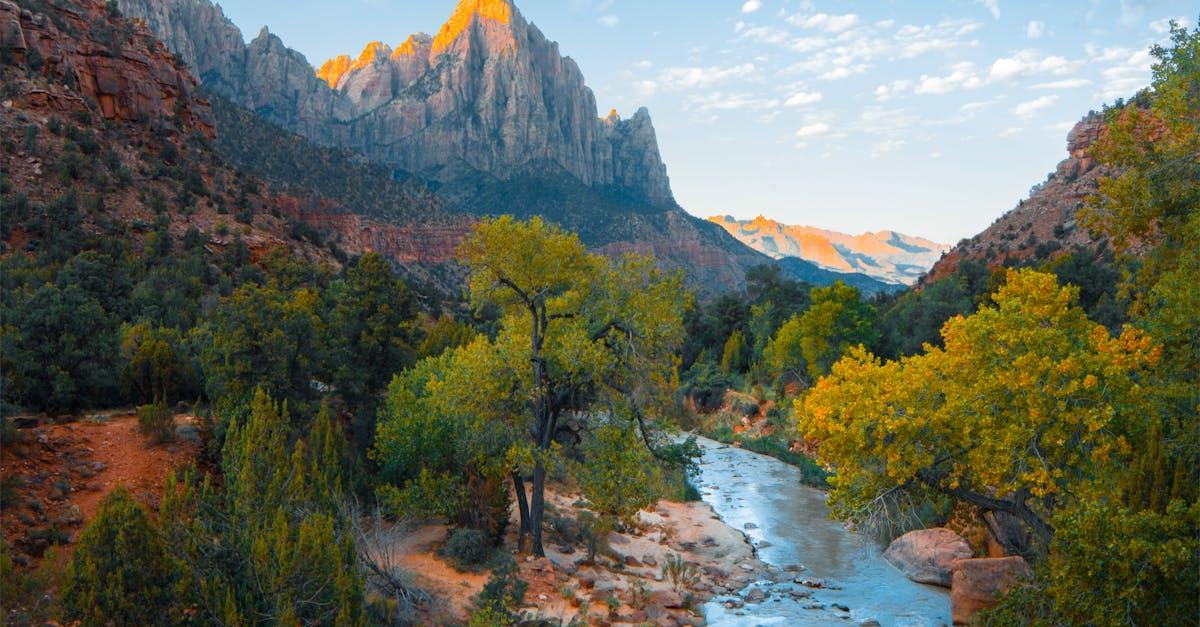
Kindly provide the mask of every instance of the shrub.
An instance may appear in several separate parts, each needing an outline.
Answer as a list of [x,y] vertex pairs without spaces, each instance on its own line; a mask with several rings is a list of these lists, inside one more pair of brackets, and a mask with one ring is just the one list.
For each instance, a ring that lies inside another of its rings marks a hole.
[[664,578],[669,582],[676,593],[682,596],[700,578],[696,565],[686,561],[683,557],[677,554],[668,554],[661,569]]
[[175,434],[175,425],[173,413],[163,400],[159,400],[152,404],[139,406],[138,410],[139,430],[157,444],[172,441]]
[[83,533],[75,553],[67,568],[62,597],[65,618],[86,625],[122,624],[127,625],[163,624],[172,607],[177,574],[160,533],[141,506],[133,500],[123,488],[119,488],[106,498],[94,520]]
[[606,517],[599,517],[592,513],[584,511],[580,513],[578,520],[580,530],[582,534],[586,556],[586,562],[590,564],[595,562],[595,556],[608,549],[607,537],[613,528],[613,521]]
[[494,567],[491,577],[481,592],[471,612],[469,623],[470,627],[508,627],[520,623],[523,618],[516,610],[522,603],[528,584],[518,577],[516,564],[510,557]]
[[442,549],[441,553],[458,571],[477,571],[486,563],[493,553],[493,547],[486,533],[480,530],[465,528],[460,528],[452,532]]

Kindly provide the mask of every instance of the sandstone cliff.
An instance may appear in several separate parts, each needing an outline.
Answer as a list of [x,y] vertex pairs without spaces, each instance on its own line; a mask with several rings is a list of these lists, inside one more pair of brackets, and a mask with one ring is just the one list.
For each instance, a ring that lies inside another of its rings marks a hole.
[[1045,181],[1032,189],[1029,196],[978,235],[962,241],[946,254],[920,282],[927,283],[943,278],[955,272],[964,260],[980,263],[991,269],[1002,267],[1008,262],[1032,259],[1047,259],[1066,252],[1076,246],[1093,247],[1099,245],[1086,230],[1077,225],[1076,216],[1088,196],[1096,191],[1098,181],[1105,173],[1090,156],[1091,145],[1100,137],[1104,127],[1102,114],[1091,114],[1078,123],[1069,133],[1067,139],[1068,156]]
[[371,41],[356,58],[344,56],[327,61],[317,70],[265,28],[249,45],[243,44],[240,31],[208,0],[118,0],[123,13],[142,19],[195,70],[206,86],[283,127],[323,144],[352,148],[375,160],[432,180],[450,181],[479,172],[501,179],[530,162],[548,159],[588,186],[615,185],[635,192],[651,204],[671,203],[671,191],[648,112],[640,110],[629,120],[597,118],[596,100],[577,65],[522,16],[509,0],[463,0],[436,36],[414,34],[395,47]]
[[753,220],[738,220],[730,216],[713,216],[708,220],[721,226],[741,242],[774,258],[796,257],[810,261],[825,269],[849,273],[858,272],[892,284],[911,285],[933,266],[950,247],[930,240],[890,231],[869,232],[858,235],[851,235],[813,227],[788,225],[760,216]]
[[[742,245],[719,228],[688,215],[673,200],[650,115],[644,108],[625,120],[615,113],[599,118],[594,97],[577,65],[522,16],[509,0],[463,0],[437,35],[413,34],[394,47],[382,42],[370,42],[359,55],[333,58],[316,69],[264,28],[250,44],[243,44],[239,30],[209,0],[117,0],[125,14],[141,19],[196,70],[206,87],[279,126],[323,145],[351,149],[406,176],[429,182],[450,209],[477,215],[542,215],[580,233],[585,243],[598,250],[653,250],[666,267],[685,269],[694,285],[709,293],[742,287],[746,269],[771,260]],[[417,217],[392,220],[402,229],[420,224]]]

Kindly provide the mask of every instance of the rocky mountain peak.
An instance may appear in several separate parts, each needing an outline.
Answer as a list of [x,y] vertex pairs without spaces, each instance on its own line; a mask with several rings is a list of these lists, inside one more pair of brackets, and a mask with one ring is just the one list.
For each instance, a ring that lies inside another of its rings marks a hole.
[[[448,20],[433,39],[431,54],[436,55],[451,47],[466,32],[474,25],[481,25],[490,34],[489,41],[509,46],[515,51],[517,42],[512,36],[510,25],[520,21],[520,16],[510,0],[461,0]],[[508,37],[503,37],[507,30]]]
[[416,33],[409,36],[403,43],[398,46],[392,54],[392,58],[397,59],[404,57],[412,57],[420,55],[427,55],[431,47],[433,39],[431,36],[425,33]]

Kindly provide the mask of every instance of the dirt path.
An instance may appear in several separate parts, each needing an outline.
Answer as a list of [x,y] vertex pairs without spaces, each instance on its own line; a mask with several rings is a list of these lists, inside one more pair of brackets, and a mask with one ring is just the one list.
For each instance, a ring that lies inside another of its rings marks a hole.
[[[172,443],[154,446],[139,432],[136,414],[116,413],[88,418],[81,421],[22,430],[23,442],[5,450],[0,462],[0,475],[15,491],[14,503],[5,505],[0,515],[4,538],[27,560],[36,559],[52,544],[73,544],[82,529],[95,515],[104,498],[118,486],[123,485],[138,499],[153,509],[157,507],[168,471],[195,461],[199,452],[199,439],[179,439]],[[195,417],[180,414],[175,420],[183,435],[195,433]]]

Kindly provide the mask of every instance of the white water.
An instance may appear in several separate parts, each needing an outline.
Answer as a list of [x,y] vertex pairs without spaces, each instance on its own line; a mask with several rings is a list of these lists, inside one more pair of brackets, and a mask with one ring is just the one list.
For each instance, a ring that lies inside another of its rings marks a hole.
[[[801,484],[799,470],[775,459],[701,438],[703,455],[696,483],[705,499],[728,525],[744,530],[758,549],[761,560],[782,569],[791,565],[803,565],[803,572],[787,572],[780,583],[762,582],[748,587],[743,594],[758,586],[770,594],[764,602],[726,609],[724,603],[730,596],[715,596],[704,608],[709,625],[755,626],[760,625],[854,625],[873,620],[885,627],[938,626],[951,623],[948,590],[912,582],[882,558],[882,548],[875,541],[851,531],[830,518],[824,492]],[[796,579],[818,579],[831,586],[814,589],[792,582]],[[812,595],[808,598],[793,598],[792,592]],[[836,604],[849,608],[849,613],[832,607]]]

